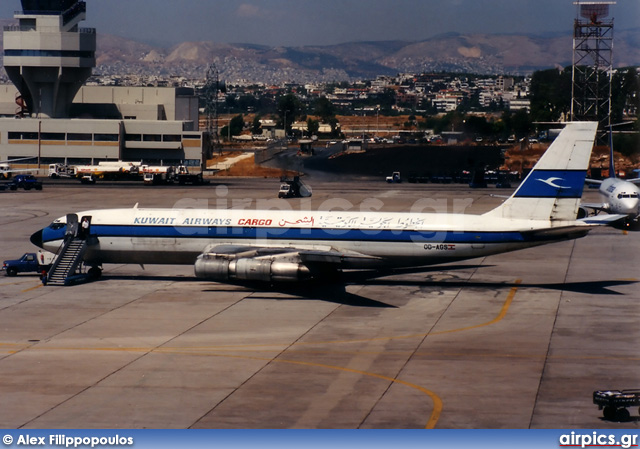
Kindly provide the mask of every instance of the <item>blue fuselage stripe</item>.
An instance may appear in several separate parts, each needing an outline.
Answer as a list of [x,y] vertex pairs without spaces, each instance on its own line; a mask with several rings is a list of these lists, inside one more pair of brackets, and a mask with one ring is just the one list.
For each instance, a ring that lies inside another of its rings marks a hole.
[[[238,239],[302,240],[317,241],[325,241],[330,240],[341,241],[390,242],[422,242],[482,244],[489,243],[506,243],[530,241],[527,235],[519,232],[484,232],[391,230],[296,228],[244,227],[201,227],[126,225],[92,225],[91,234],[99,237],[166,238]],[[61,240],[64,236],[64,229],[56,230],[46,228],[43,237],[44,241]]]

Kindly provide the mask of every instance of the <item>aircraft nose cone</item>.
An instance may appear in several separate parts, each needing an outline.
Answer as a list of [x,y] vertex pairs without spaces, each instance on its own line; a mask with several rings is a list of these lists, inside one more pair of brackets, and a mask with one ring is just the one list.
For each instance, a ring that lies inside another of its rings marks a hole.
[[43,232],[44,231],[40,230],[36,232],[30,237],[30,239],[31,243],[38,247],[42,248],[43,244]]
[[637,214],[639,209],[639,203],[638,199],[630,199],[626,201],[624,201],[623,206],[624,211],[621,213],[632,214]]

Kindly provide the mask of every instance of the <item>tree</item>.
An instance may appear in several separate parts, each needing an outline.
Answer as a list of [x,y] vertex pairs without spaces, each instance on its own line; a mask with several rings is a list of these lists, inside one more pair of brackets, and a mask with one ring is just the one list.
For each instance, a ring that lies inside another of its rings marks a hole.
[[321,97],[315,101],[314,106],[314,114],[320,118],[323,123],[329,123],[329,119],[336,117],[336,108],[334,104],[329,100],[325,97]]
[[640,105],[640,80],[636,68],[629,68],[625,70],[620,69],[612,76],[612,115],[611,119],[612,123],[619,123],[624,121],[625,110],[629,111],[637,111]]
[[571,69],[568,68],[563,71],[552,69],[534,72],[531,83],[531,114],[533,121],[543,122],[558,121],[562,114],[568,114],[571,106]]
[[524,137],[529,135],[533,128],[532,121],[530,116],[525,109],[521,109],[512,114],[511,119],[511,127],[515,134],[519,137]]
[[311,118],[307,118],[307,128],[309,136],[316,135],[317,135],[320,126],[320,122]]
[[339,123],[338,118],[334,117],[328,120],[328,122],[331,128],[331,136],[334,137],[338,137],[340,133],[339,132]]
[[281,97],[278,102],[278,107],[277,107],[279,119],[279,124],[286,127],[287,130],[291,129],[291,126],[296,119],[301,113],[303,109],[303,105],[296,95],[288,94]]
[[487,136],[491,134],[492,128],[490,124],[487,121],[486,117],[480,117],[472,115],[466,117],[464,123],[464,128],[466,132],[475,135]]
[[224,127],[220,130],[220,135],[224,138],[228,136],[236,136],[241,134],[244,128],[244,120],[242,115],[238,115],[233,117],[228,125]]
[[254,118],[251,131],[253,135],[257,135],[262,134],[262,130],[260,120],[260,116],[256,115]]

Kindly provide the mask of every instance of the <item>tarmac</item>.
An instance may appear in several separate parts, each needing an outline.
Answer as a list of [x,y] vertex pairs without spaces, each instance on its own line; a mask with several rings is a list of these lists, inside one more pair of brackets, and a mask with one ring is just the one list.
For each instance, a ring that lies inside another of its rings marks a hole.
[[[601,227],[582,239],[416,271],[409,270],[378,279],[347,278],[346,284],[289,286],[233,285],[197,280],[191,266],[106,265],[101,281],[70,287],[43,286],[36,275],[0,276],[0,428],[105,428],[121,429],[246,428],[589,428],[638,429],[640,418],[633,408],[629,422],[606,421],[592,401],[593,390],[640,388],[640,304],[639,273],[640,235]],[[203,187],[149,187],[131,183],[84,186],[68,182],[46,183],[43,191],[0,192],[1,260],[12,259],[35,249],[29,242],[29,235],[69,212],[112,207],[182,207],[409,210],[417,205],[442,212],[484,213],[501,202],[490,193],[509,194],[509,189],[470,189],[464,185],[386,184],[381,180],[329,182],[306,180],[313,188],[313,198],[297,200],[276,199],[279,181],[267,179],[228,179]],[[585,189],[584,201],[599,202],[597,191]]]

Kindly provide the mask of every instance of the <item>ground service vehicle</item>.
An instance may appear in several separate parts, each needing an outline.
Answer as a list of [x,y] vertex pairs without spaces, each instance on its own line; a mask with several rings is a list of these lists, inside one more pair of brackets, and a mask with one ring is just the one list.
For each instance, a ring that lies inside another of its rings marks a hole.
[[299,176],[294,176],[293,178],[281,177],[281,183],[278,195],[279,198],[292,198],[309,197],[312,195],[312,191],[310,187],[309,187],[300,180]]
[[96,183],[96,179],[94,175],[85,175],[80,178],[80,182],[83,184],[94,184]]
[[599,406],[599,410],[603,410],[604,419],[615,421],[628,421],[630,418],[630,413],[626,407],[640,406],[640,389],[632,390],[599,390],[593,392],[593,403]]
[[394,173],[390,176],[387,176],[386,178],[386,182],[389,183],[400,183],[402,182],[400,174],[400,172],[392,172]]
[[140,166],[140,174],[142,174],[144,183],[146,185],[171,184],[176,183],[180,185],[205,185],[210,183],[210,180],[205,180],[202,173],[190,173],[187,167],[183,165],[177,166]]
[[71,178],[76,176],[75,166],[73,166],[62,164],[49,164],[49,171],[48,176],[53,179],[62,178]]
[[53,253],[41,250],[36,253],[25,253],[20,259],[12,260],[7,260],[3,262],[2,271],[5,271],[7,276],[15,276],[19,273],[38,273],[47,272],[51,266],[55,257]]
[[35,189],[36,190],[42,190],[43,184],[36,178],[32,175],[16,175],[11,182],[7,184],[10,190],[16,190],[20,188],[27,190]]
[[12,174],[10,165],[6,163],[1,163],[0,166],[0,179],[10,179]]

